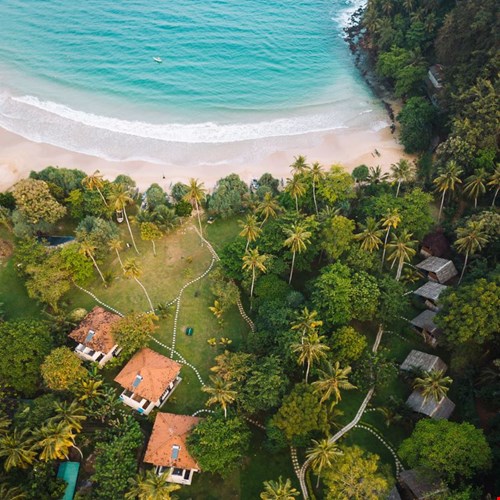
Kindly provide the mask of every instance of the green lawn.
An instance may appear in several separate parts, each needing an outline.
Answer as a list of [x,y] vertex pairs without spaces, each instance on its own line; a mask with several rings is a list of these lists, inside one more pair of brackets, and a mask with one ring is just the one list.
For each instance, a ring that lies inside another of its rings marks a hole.
[[[29,298],[23,281],[16,272],[12,258],[8,258],[3,261],[0,258],[0,302],[5,313],[5,320],[21,318],[39,318],[43,315],[41,308],[37,302]],[[5,229],[0,227],[0,238],[12,242],[12,234],[7,232]]]

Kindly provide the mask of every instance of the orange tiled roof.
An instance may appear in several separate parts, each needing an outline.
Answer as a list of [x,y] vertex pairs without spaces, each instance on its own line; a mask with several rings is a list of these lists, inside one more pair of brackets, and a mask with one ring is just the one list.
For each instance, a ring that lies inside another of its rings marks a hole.
[[[74,340],[95,351],[99,351],[106,354],[112,349],[115,344],[112,332],[112,325],[121,319],[119,315],[107,311],[101,307],[95,307],[81,322],[77,328],[71,332],[68,336]],[[90,329],[95,332],[90,341],[86,341]]]
[[[151,436],[149,440],[144,459],[145,462],[160,466],[173,467],[200,470],[199,466],[192,456],[188,452],[186,441],[190,431],[199,423],[200,418],[196,417],[166,413],[157,413],[156,418]],[[172,449],[175,444],[180,447],[176,460],[172,456]]]
[[[170,383],[173,382],[179,373],[181,368],[180,364],[148,348],[144,348],[135,354],[129,361],[115,378],[114,380],[124,388],[150,401],[155,402],[159,399]],[[141,375],[142,379],[136,387],[132,387],[137,375]]]

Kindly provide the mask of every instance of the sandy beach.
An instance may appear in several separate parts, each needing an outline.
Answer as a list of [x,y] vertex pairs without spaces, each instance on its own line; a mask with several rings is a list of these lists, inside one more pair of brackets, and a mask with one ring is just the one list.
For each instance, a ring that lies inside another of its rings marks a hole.
[[[272,138],[237,143],[188,145],[182,155],[173,153],[174,161],[167,160],[162,164],[139,161],[112,161],[46,144],[31,141],[0,128],[0,191],[5,191],[33,170],[37,171],[49,166],[77,168],[89,173],[99,170],[108,180],[112,180],[119,174],[128,174],[136,181],[139,188],[143,189],[156,182],[166,188],[172,183],[186,181],[190,176],[202,179],[208,187],[212,187],[218,179],[230,173],[238,173],[246,182],[268,171],[278,178],[287,178],[290,173],[289,166],[296,155],[303,154],[311,161],[318,161],[325,166],[340,164],[350,170],[361,164],[372,166],[379,165],[386,171],[405,154],[388,127],[376,131],[344,129],[328,132],[304,134],[299,136]],[[375,154],[376,149],[381,156]]]

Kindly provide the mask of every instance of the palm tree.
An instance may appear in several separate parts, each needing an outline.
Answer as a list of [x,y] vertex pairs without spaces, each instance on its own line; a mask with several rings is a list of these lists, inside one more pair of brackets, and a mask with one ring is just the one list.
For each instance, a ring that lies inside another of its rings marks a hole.
[[314,470],[317,471],[317,479],[316,488],[319,488],[320,477],[322,469],[332,467],[335,456],[342,455],[342,451],[338,448],[334,442],[330,442],[330,438],[326,438],[319,441],[312,439],[313,446],[307,449],[306,453],[306,457],[311,460],[311,465]]
[[289,279],[289,284],[291,283],[293,274],[295,259],[297,253],[301,254],[301,253],[307,249],[307,247],[310,243],[311,232],[307,231],[305,227],[300,224],[293,224],[290,229],[286,228],[284,229],[285,233],[288,237],[284,242],[284,246],[289,247],[293,254],[292,259],[291,269]]
[[84,241],[80,243],[79,253],[91,259],[101,278],[104,284],[106,281],[94,257],[96,249],[96,246],[88,241]]
[[179,498],[175,495],[170,494],[182,487],[179,485],[168,482],[168,471],[163,472],[161,475],[157,475],[154,470],[150,470],[144,473],[137,474],[136,478],[129,478],[130,487],[129,491],[125,494],[125,499],[130,500],[138,499],[139,500],[173,500]]
[[119,211],[123,212],[134,248],[137,254],[139,254],[132,231],[130,225],[129,219],[126,210],[126,206],[134,203],[133,198],[129,195],[128,188],[122,184],[118,184],[114,186],[111,195],[111,200],[110,200],[115,211]]
[[37,442],[36,447],[41,449],[40,455],[40,459],[44,461],[58,460],[68,459],[68,453],[70,448],[75,446],[75,441],[76,434],[73,433],[73,429],[63,421],[56,422],[48,422],[34,433],[34,436]]
[[81,432],[82,428],[82,424],[87,418],[83,407],[78,402],[75,400],[70,403],[66,402],[56,402],[55,407],[56,415],[48,420],[55,423],[62,422],[77,432]]
[[368,217],[366,220],[366,224],[359,224],[361,232],[355,235],[355,239],[361,241],[361,249],[362,249],[371,253],[379,248],[382,243],[381,236],[383,232],[379,227],[379,223],[372,217]]
[[138,279],[141,274],[141,270],[135,259],[130,258],[125,261],[123,266],[123,270],[124,274],[127,278],[133,278],[139,285],[142,289],[147,298],[151,311],[154,311],[154,307],[147,291],[143,284]]
[[0,206],[0,226],[4,226],[8,231],[12,232],[13,229],[11,219],[11,214],[9,209],[5,207]]
[[242,268],[245,270],[250,270],[252,273],[252,279],[250,299],[254,298],[253,297],[253,293],[256,276],[257,269],[263,273],[268,272],[265,264],[269,256],[265,254],[259,254],[259,250],[257,246],[257,248],[246,251],[242,259],[243,260],[243,264]]
[[466,180],[464,188],[464,192],[474,199],[474,205],[477,209],[477,201],[480,195],[484,194],[486,191],[487,171],[483,168],[475,170],[473,175],[469,176]]
[[112,251],[115,251],[119,261],[121,267],[123,270],[123,263],[120,254],[120,252],[123,248],[123,243],[120,239],[116,238],[111,240],[110,240],[108,244],[108,248]]
[[453,192],[457,184],[461,184],[462,182],[459,176],[462,174],[462,171],[454,160],[450,160],[446,165],[440,172],[439,176],[434,179],[433,182],[436,185],[436,189],[440,192],[442,192],[442,196],[440,206],[438,218],[438,223],[440,220],[444,203],[445,196],[447,191]]
[[190,178],[189,181],[188,190],[183,199],[191,203],[195,208],[197,213],[199,225],[201,243],[203,246],[203,236],[201,223],[200,210],[201,202],[205,199],[206,195],[206,191],[204,187],[204,183],[200,183],[198,179]]
[[488,182],[487,185],[491,187],[495,192],[491,206],[494,207],[498,193],[500,189],[500,165],[497,165],[496,169],[490,177]]
[[321,398],[321,403],[322,403],[328,400],[333,396],[333,400],[331,404],[331,410],[341,399],[341,395],[340,390],[349,390],[357,388],[348,381],[348,377],[352,370],[350,366],[346,366],[345,368],[340,368],[340,364],[337,360],[334,365],[328,362],[325,370],[319,370],[320,378],[312,384],[316,392],[322,395]]
[[262,202],[258,205],[257,209],[257,213],[264,216],[261,226],[262,227],[269,217],[275,218],[277,214],[281,209],[280,205],[274,197],[273,197],[271,192],[265,192]]
[[210,380],[213,386],[206,386],[202,387],[202,391],[212,395],[207,401],[205,405],[209,406],[216,404],[220,405],[223,409],[225,418],[227,418],[227,406],[234,402],[238,393],[232,389],[234,382],[227,381],[219,376],[210,376]]
[[375,166],[377,167],[369,167],[369,174],[367,178],[367,181],[371,184],[378,184],[387,180],[389,176],[387,173],[383,173],[381,167],[379,166]]
[[24,500],[28,498],[27,494],[22,488],[17,486],[13,487],[9,486],[10,485],[3,483],[5,484],[0,484],[0,498],[3,500]]
[[250,242],[256,241],[262,231],[258,224],[257,219],[255,215],[247,215],[245,221],[240,220],[239,223],[240,227],[242,227],[242,231],[238,235],[247,239],[245,250],[247,252]]
[[311,366],[315,363],[320,361],[326,357],[326,352],[330,349],[326,344],[322,343],[325,337],[314,331],[305,337],[301,343],[293,343],[291,346],[292,351],[298,354],[298,364],[305,365],[306,363],[307,367],[305,377],[305,382],[307,383]]
[[391,177],[394,182],[397,183],[397,188],[396,197],[398,197],[401,185],[404,182],[408,182],[412,180],[414,176],[414,168],[408,161],[404,159],[400,159],[396,164],[391,164]]
[[25,469],[35,461],[36,453],[33,449],[33,440],[26,429],[20,430],[14,429],[0,437],[0,457],[5,458],[4,467],[7,472],[13,467]]
[[452,382],[451,378],[447,376],[444,376],[444,370],[433,370],[426,373],[421,377],[415,379],[413,386],[416,389],[420,390],[425,403],[430,396],[438,403],[447,393]]
[[386,245],[389,250],[389,252],[387,259],[393,262],[393,266],[397,260],[398,266],[396,276],[396,280],[399,281],[402,271],[404,263],[409,262],[416,252],[417,251],[413,248],[418,241],[411,239],[413,233],[409,233],[406,229],[398,236],[392,233],[391,238],[392,242]]
[[294,498],[299,496],[299,491],[292,486],[291,480],[287,478],[284,483],[280,475],[278,482],[270,480],[264,482],[264,491],[260,495],[261,500],[294,500]]
[[88,189],[92,190],[96,189],[99,193],[106,207],[109,206],[101,190],[104,186],[103,177],[97,169],[93,174],[89,175],[82,180],[82,185]]
[[309,174],[311,178],[312,182],[312,186],[313,198],[315,209],[316,215],[319,215],[316,197],[316,186],[324,177],[324,173],[322,170],[322,165],[318,162],[314,162],[311,167]]
[[457,249],[460,253],[465,254],[465,259],[459,281],[459,285],[461,283],[467,264],[469,256],[474,254],[482,249],[488,243],[488,236],[485,230],[483,221],[469,221],[465,227],[457,228],[457,239],[455,243]]
[[291,324],[291,329],[299,331],[301,335],[301,339],[303,340],[304,336],[308,335],[316,331],[319,327],[323,325],[323,321],[316,319],[318,314],[316,310],[310,311],[306,306],[300,312],[295,314],[295,321]]
[[104,382],[101,380],[93,378],[88,378],[90,379],[85,379],[80,382],[77,390],[78,396],[78,401],[92,401],[97,399],[104,395],[104,393],[101,388]]
[[382,267],[385,260],[386,248],[389,235],[391,229],[396,229],[401,221],[401,217],[399,214],[398,209],[393,209],[388,211],[382,220],[382,227],[387,228],[384,242],[382,260]]
[[293,175],[300,174],[302,174],[309,168],[306,157],[302,156],[303,155],[299,155],[295,157],[294,156],[294,161],[290,166]]
[[160,239],[163,235],[163,234],[159,227],[155,223],[151,222],[145,222],[140,224],[140,230],[141,238],[145,241],[152,241],[153,253],[156,258],[156,249],[155,240]]
[[301,175],[295,174],[291,179],[287,179],[287,184],[285,190],[291,197],[295,199],[296,210],[299,214],[298,199],[304,196],[306,192],[306,187],[303,180]]

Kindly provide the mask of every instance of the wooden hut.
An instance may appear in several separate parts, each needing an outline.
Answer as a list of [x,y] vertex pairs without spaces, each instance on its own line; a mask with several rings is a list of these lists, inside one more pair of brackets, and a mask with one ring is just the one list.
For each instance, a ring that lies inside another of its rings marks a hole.
[[412,350],[401,365],[399,369],[406,371],[424,371],[426,372],[442,370],[446,373],[447,365],[437,356],[422,352],[423,351]]
[[414,390],[405,403],[414,411],[428,416],[435,420],[448,419],[454,411],[455,405],[449,398],[445,396],[438,401],[437,401],[432,397],[425,398],[418,390]]
[[452,261],[438,257],[432,256],[417,264],[416,266],[419,270],[423,271],[428,279],[440,283],[446,283],[458,274],[458,273]]
[[447,486],[431,471],[416,469],[402,471],[398,478],[403,492],[402,498],[406,498],[414,500],[428,500],[434,498],[439,498],[440,495],[447,492]]
[[438,229],[438,230],[428,234],[423,238],[420,252],[423,257],[427,258],[432,256],[445,258],[449,258],[451,255],[450,243],[444,234],[443,231]]
[[428,343],[434,347],[438,344],[439,338],[441,334],[441,331],[434,322],[434,319],[437,313],[429,310],[425,310],[417,316],[410,321],[410,322],[415,329],[424,339]]
[[423,298],[425,304],[430,310],[434,311],[438,311],[439,308],[438,305],[439,296],[449,287],[433,281],[429,281],[412,293]]

